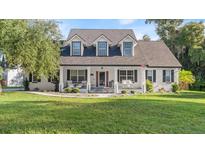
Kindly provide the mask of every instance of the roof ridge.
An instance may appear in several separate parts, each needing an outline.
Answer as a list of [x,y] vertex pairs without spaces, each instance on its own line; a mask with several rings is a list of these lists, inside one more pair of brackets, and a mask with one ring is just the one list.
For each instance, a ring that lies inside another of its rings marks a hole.
[[72,28],[69,30],[134,30],[132,29],[125,29],[127,28],[123,29],[124,28],[120,29],[114,28],[116,29],[108,28],[110,29],[104,28],[87,28],[89,29],[83,28]]

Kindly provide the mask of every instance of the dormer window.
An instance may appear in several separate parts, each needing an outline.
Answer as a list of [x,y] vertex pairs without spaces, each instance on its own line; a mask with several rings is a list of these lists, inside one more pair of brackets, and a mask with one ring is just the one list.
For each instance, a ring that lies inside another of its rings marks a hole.
[[107,56],[107,42],[103,41],[99,41],[101,42],[98,42],[98,56]]
[[123,55],[126,56],[132,56],[133,43],[131,42],[123,42]]
[[75,56],[80,56],[81,54],[81,42],[79,41],[73,41],[72,44],[72,55]]

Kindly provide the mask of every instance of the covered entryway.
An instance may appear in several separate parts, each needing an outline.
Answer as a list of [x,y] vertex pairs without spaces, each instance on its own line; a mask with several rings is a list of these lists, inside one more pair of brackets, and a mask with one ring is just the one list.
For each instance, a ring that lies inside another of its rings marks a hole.
[[98,78],[99,82],[99,86],[101,87],[105,87],[105,83],[106,81],[105,76],[105,72],[99,72],[99,80]]

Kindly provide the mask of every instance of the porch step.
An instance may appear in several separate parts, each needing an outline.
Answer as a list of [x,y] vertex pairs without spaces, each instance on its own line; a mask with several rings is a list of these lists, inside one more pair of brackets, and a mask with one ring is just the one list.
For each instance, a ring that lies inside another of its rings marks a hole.
[[113,88],[103,87],[95,87],[91,88],[91,89],[90,93],[114,93],[114,89]]

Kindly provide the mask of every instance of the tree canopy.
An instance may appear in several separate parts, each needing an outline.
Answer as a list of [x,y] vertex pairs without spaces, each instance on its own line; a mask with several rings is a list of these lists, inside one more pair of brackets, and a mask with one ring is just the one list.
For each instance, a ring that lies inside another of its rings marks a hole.
[[151,40],[149,36],[148,35],[144,35],[143,38],[144,41],[150,41]]
[[59,68],[59,60],[60,50],[58,42],[61,36],[57,23],[52,20],[0,20],[0,47],[3,52],[6,56],[7,63],[10,67],[17,66],[21,67],[25,72],[30,73],[35,73],[36,77],[45,76],[55,76]]
[[192,22],[184,24],[182,19],[162,19],[164,20],[157,19],[153,19],[151,20],[146,20],[145,22],[149,24],[154,23],[156,27],[156,32],[159,36],[166,44],[177,58],[178,58],[184,69],[190,70],[193,72],[197,79],[204,80],[205,80],[204,75],[205,77],[205,47],[204,24],[201,22]]

